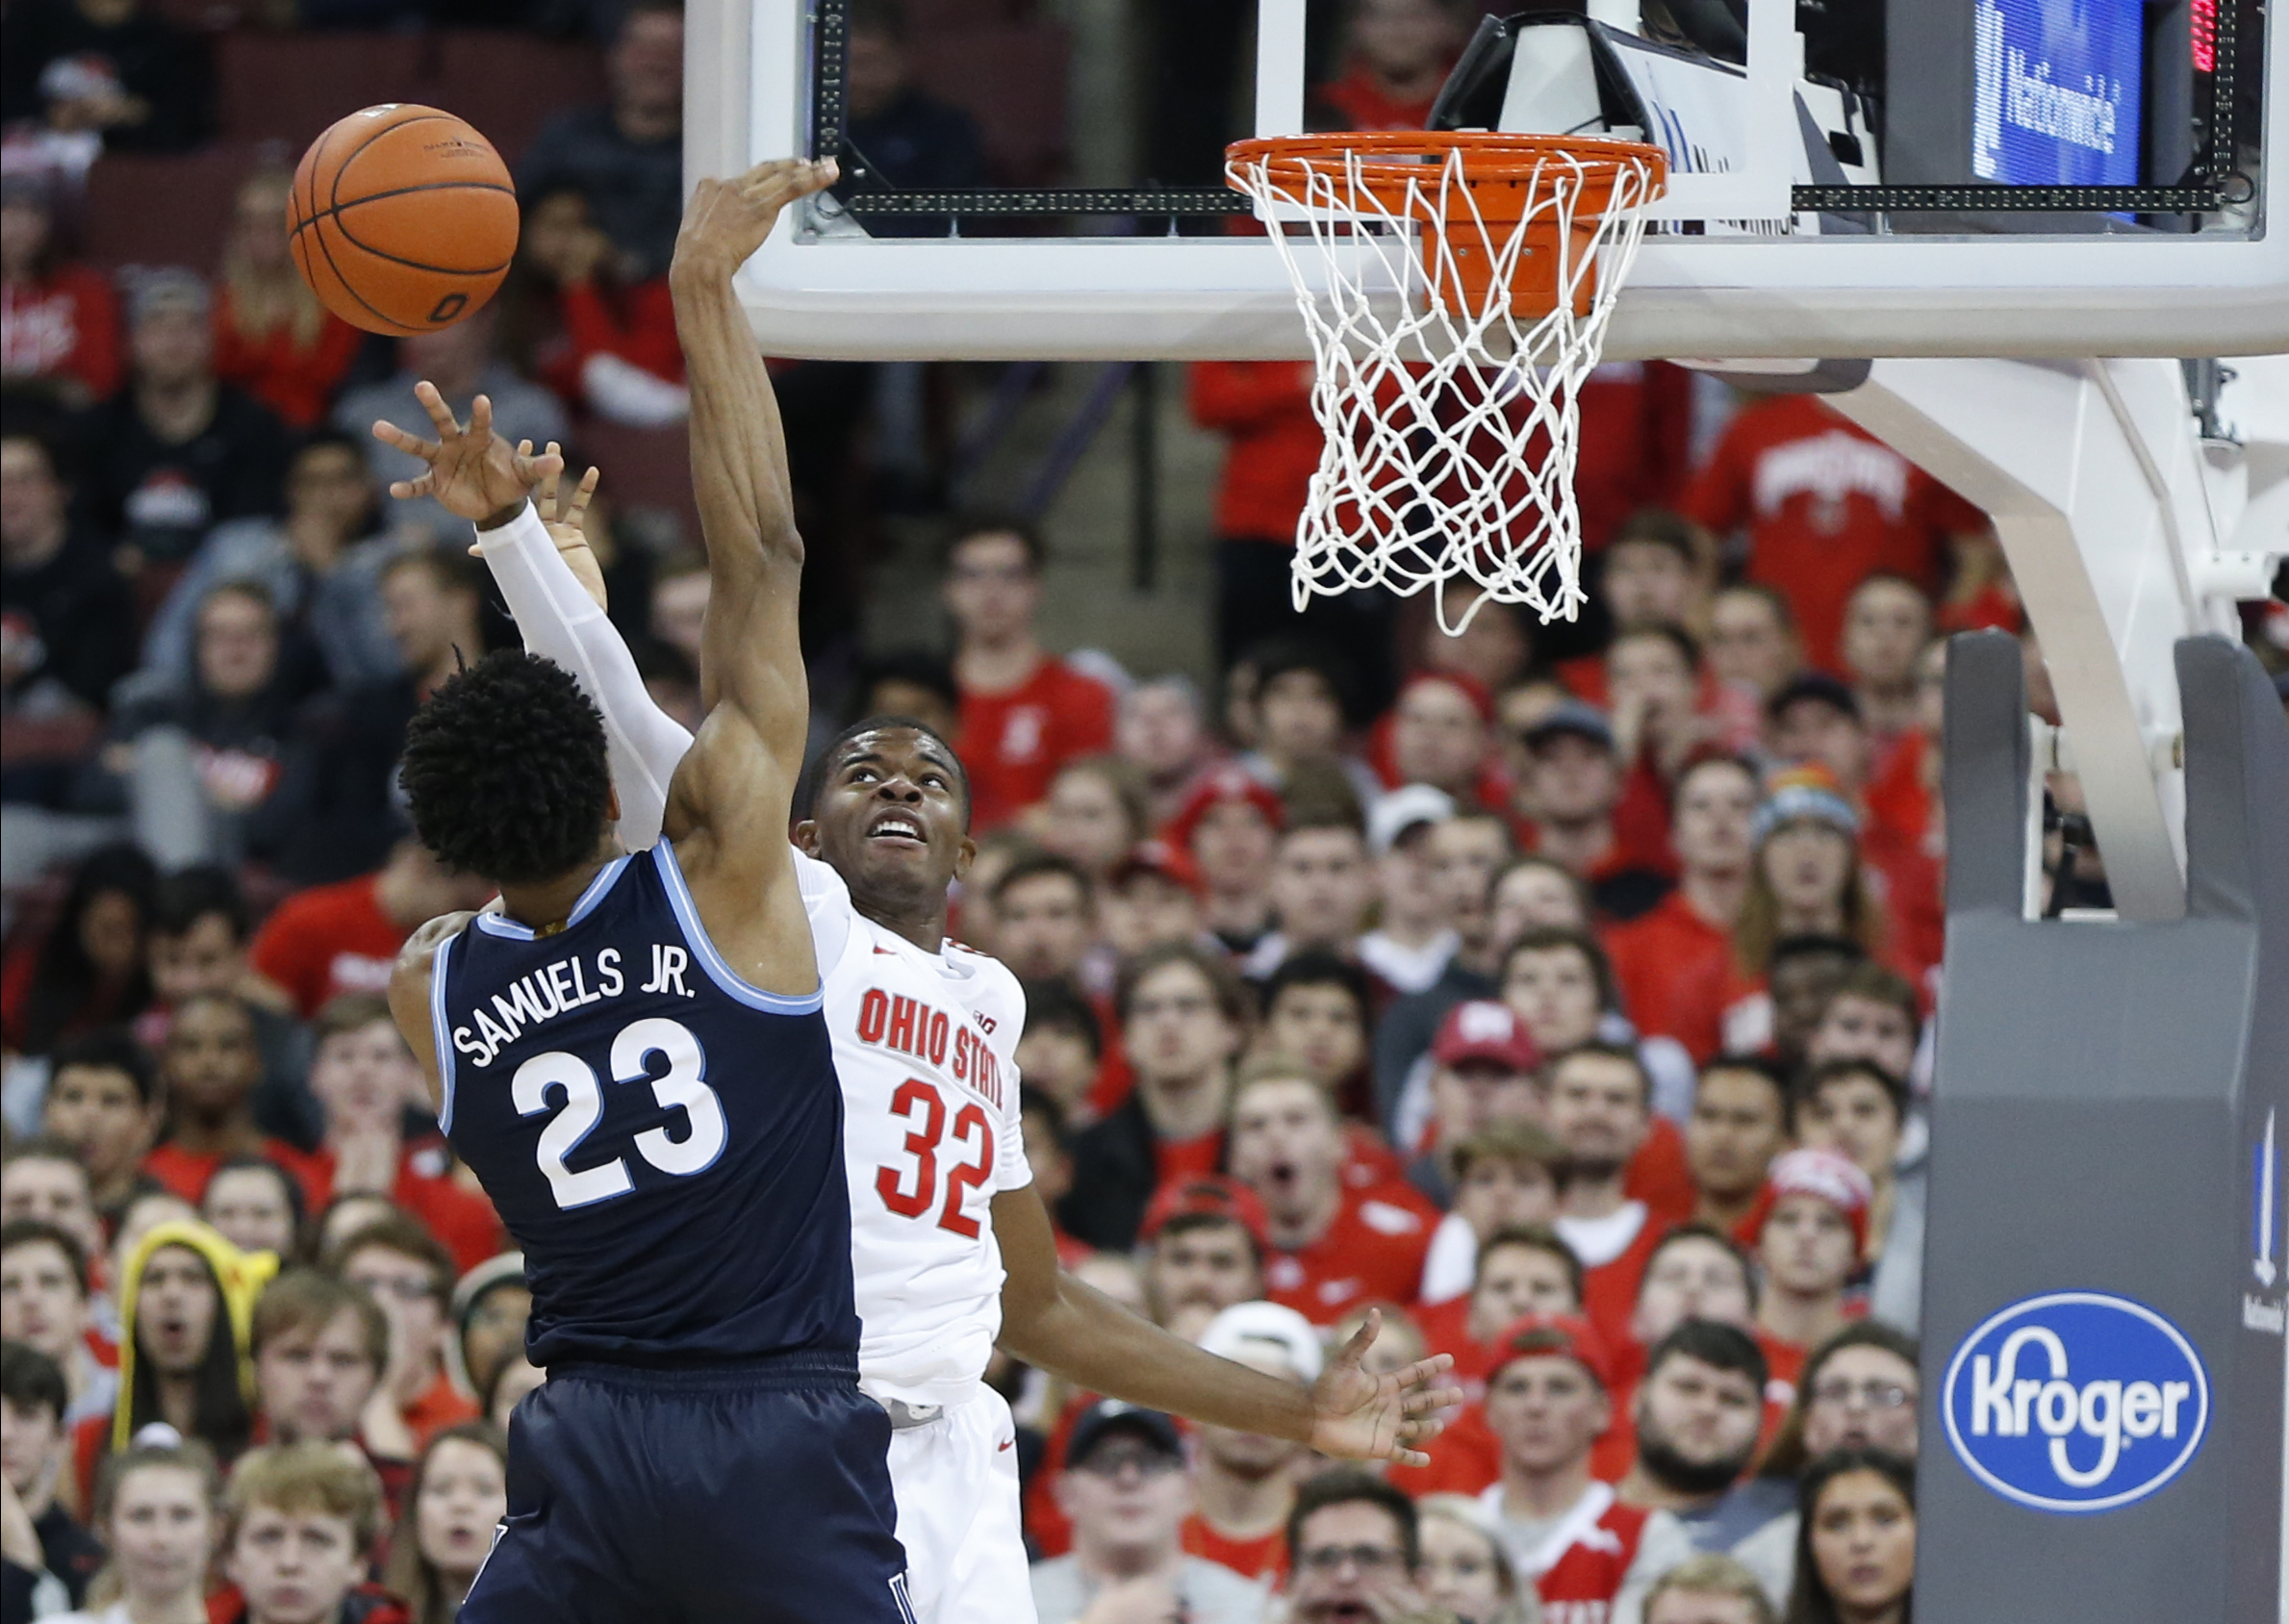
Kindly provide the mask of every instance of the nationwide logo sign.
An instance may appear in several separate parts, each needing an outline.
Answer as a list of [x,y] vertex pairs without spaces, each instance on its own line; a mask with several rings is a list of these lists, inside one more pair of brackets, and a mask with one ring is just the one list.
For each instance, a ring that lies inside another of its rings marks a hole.
[[2135,1301],[2104,1293],[2073,1290],[2020,1300],[1991,1316],[1963,1339],[1947,1367],[1941,1398],[1946,1430],[1954,1453],[1980,1483],[2014,1503],[2053,1513],[2081,1514],[2115,1510],[2155,1493],[2186,1467],[2206,1435],[2211,1410],[2210,1383],[2194,1344],[2162,1314]]

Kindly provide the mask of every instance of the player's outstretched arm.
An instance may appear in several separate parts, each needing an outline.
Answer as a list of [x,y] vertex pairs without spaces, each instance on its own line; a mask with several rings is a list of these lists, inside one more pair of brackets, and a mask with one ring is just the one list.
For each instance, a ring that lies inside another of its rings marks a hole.
[[1417,1447],[1443,1429],[1436,1412],[1462,1402],[1462,1392],[1438,1382],[1452,1364],[1451,1356],[1437,1355],[1385,1376],[1370,1375],[1361,1362],[1380,1327],[1374,1312],[1309,1390],[1208,1353],[1134,1314],[1059,1269],[1049,1217],[1035,1187],[1029,1185],[994,1197],[993,1226],[1005,1268],[1001,1343],[1011,1355],[1088,1390],[1235,1431],[1295,1439],[1332,1457],[1428,1463]]
[[817,988],[817,973],[786,833],[808,727],[807,687],[799,638],[798,607],[803,548],[795,524],[783,433],[769,378],[736,294],[733,274],[762,245],[785,206],[832,183],[833,164],[787,160],[763,164],[732,181],[700,180],[686,211],[669,275],[692,397],[691,441],[694,485],[709,557],[710,594],[702,636],[702,682],[709,714],[671,783],[665,826],[706,930],[736,973],[768,992],[805,996]]

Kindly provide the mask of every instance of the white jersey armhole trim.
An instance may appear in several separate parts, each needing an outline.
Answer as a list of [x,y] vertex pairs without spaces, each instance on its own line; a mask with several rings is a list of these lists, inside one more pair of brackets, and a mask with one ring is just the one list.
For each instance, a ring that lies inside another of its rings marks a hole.
[[773,993],[749,984],[724,959],[705,930],[675,858],[671,842],[663,838],[651,850],[674,913],[705,972],[723,992],[750,1007],[776,1014],[798,1015],[815,1012],[824,1007],[824,983],[808,995],[797,997]]
[[[564,927],[568,930],[580,923],[593,911],[625,869],[631,857],[623,854],[603,867],[582,893],[568,915]],[[537,939],[534,931],[528,926],[498,914],[481,913],[477,915],[477,926],[489,934],[507,939],[529,942]]]
[[440,942],[432,957],[430,994],[433,1039],[440,1068],[442,1099],[438,1119],[440,1130],[449,1134],[452,1125],[455,1097],[455,1060],[448,1028],[445,995],[449,951],[458,937],[449,937]]

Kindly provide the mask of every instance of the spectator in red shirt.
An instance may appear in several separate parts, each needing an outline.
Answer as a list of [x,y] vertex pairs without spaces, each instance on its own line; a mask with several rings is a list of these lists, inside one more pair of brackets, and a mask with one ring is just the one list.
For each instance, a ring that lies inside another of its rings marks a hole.
[[1755,1205],[1772,1159],[1790,1146],[1791,1092],[1785,1076],[1770,1062],[1747,1056],[1721,1056],[1702,1074],[1686,1133],[1687,1152],[1697,1198],[1693,1218],[1725,1233],[1737,1233]]
[[1548,1126],[1567,1156],[1568,1175],[1555,1229],[1585,1263],[1584,1311],[1612,1346],[1623,1343],[1644,1266],[1666,1222],[1644,1203],[1627,1196],[1629,1164],[1644,1142],[1650,1125],[1649,1083],[1644,1068],[1632,1049],[1590,1042],[1556,1055],[1548,1066]]
[[445,913],[483,906],[494,888],[483,879],[446,874],[415,839],[394,845],[386,867],[372,874],[293,894],[274,911],[256,937],[250,953],[254,969],[284,993],[303,1019],[313,1019],[332,998],[347,992],[384,993],[398,950],[418,926]]
[[1937,581],[1948,537],[1987,529],[1985,516],[1815,395],[1781,395],[1750,403],[1732,419],[1710,461],[1686,493],[1681,505],[1688,516],[1718,535],[1744,532],[1748,548],[1747,578],[1770,584],[1789,596],[1811,664],[1836,671],[1845,601],[1860,581],[1881,570],[1927,586]]
[[1723,1008],[1718,997],[1731,952],[1733,931],[1748,888],[1751,825],[1762,795],[1756,773],[1743,759],[1719,755],[1691,764],[1676,780],[1670,821],[1670,844],[1679,863],[1678,884],[1650,912],[1610,930],[1606,944],[1626,1012],[1640,1033],[1675,1038],[1696,1061],[1706,1062],[1719,1048]]
[[1432,1067],[1429,1081],[1432,1126],[1427,1146],[1409,1167],[1409,1176],[1424,1194],[1441,1206],[1450,1205],[1453,1192],[1449,1172],[1460,1150],[1472,1136],[1497,1122],[1538,1123],[1545,1111],[1539,1075],[1543,1056],[1525,1022],[1508,1006],[1493,1000],[1472,1000],[1457,1004],[1442,1021],[1430,1049]]
[[1892,573],[1877,573],[1861,582],[1846,600],[1841,646],[1843,669],[1849,681],[1876,761],[1883,761],[1919,720],[1918,659],[1931,636],[1933,609],[1930,598],[1917,583]]
[[522,224],[516,260],[502,291],[502,351],[521,371],[549,387],[560,398],[607,423],[661,428],[689,417],[689,398],[666,276],[639,277],[632,258],[619,250],[596,222],[588,192],[578,181],[559,180],[544,192],[522,198]]
[[230,1156],[251,1155],[273,1160],[302,1182],[308,1211],[320,1208],[319,1170],[310,1157],[284,1141],[264,1135],[256,1122],[251,1103],[263,1071],[250,1005],[234,995],[210,993],[187,1001],[176,1010],[161,1053],[170,1116],[168,1135],[145,1159],[144,1170],[181,1199],[195,1205],[216,1169]]
[[1234,953],[1246,954],[1271,929],[1268,875],[1278,836],[1284,824],[1284,809],[1276,793],[1237,766],[1220,766],[1200,778],[1165,832],[1169,843],[1190,854],[1200,871],[1206,894],[1204,908],[1205,924],[1224,947]]
[[1760,707],[1802,668],[1802,653],[1788,599],[1775,587],[1758,582],[1742,582],[1721,589],[1711,603],[1706,649],[1713,673],[1726,689],[1741,694]]
[[307,430],[320,423],[363,343],[363,335],[325,310],[292,263],[286,221],[293,176],[283,169],[252,175],[238,190],[214,312],[216,377],[242,389],[294,429]]
[[1270,1068],[1239,1086],[1232,1104],[1231,1170],[1264,1201],[1274,1251],[1265,1268],[1269,1298],[1297,1309],[1317,1324],[1332,1324],[1361,1301],[1383,1301],[1408,1306],[1416,1300],[1432,1230],[1440,1215],[1401,1181],[1361,1190],[1349,1187],[1341,1176],[1348,1147],[1334,1103],[1308,1077]]
[[112,393],[120,380],[121,357],[118,305],[108,281],[91,267],[63,261],[56,248],[52,190],[44,176],[12,172],[0,177],[0,374],[13,393],[45,391],[62,407],[77,409]]
[[1432,107],[1462,44],[1455,10],[1437,0],[1361,0],[1350,9],[1343,76],[1315,89],[1318,103],[1313,127],[1369,131],[1420,130],[1426,126]]
[[1474,1396],[1483,1396],[1482,1382],[1501,1332],[1522,1316],[1537,1313],[1581,1313],[1584,1267],[1565,1242],[1542,1223],[1524,1223],[1497,1229],[1480,1247],[1468,1294],[1420,1313],[1426,1345],[1456,1357],[1455,1375]]
[[336,1246],[327,1260],[332,1273],[370,1295],[389,1322],[389,1357],[379,1394],[396,1411],[419,1448],[443,1429],[477,1418],[477,1406],[455,1386],[445,1366],[445,1342],[449,1330],[448,1307],[456,1273],[451,1256],[422,1226],[410,1218],[393,1217],[363,1227]]
[[1871,1189],[1864,1173],[1834,1151],[1807,1148],[1791,1151],[1775,1159],[1747,1230],[1766,1281],[1757,1322],[1775,1353],[1775,1376],[1794,1382],[1807,1351],[1843,1328],[1850,1317],[1844,1291],[1865,1249]]
[[1125,1252],[1132,1246],[1155,1189],[1165,1183],[1215,1171],[1222,1155],[1231,1069],[1247,1019],[1246,991],[1223,957],[1193,944],[1169,944],[1139,955],[1128,968],[1116,996],[1124,1043],[1134,1078],[1133,1090],[1118,1109],[1075,1138],[1075,1189],[1062,1207],[1067,1229],[1079,1239],[1102,1250]]
[[324,1140],[312,1161],[318,1211],[347,1193],[384,1195],[418,1221],[444,1246],[457,1272],[474,1267],[498,1250],[502,1231],[488,1200],[450,1177],[448,1152],[431,1127],[408,1139],[408,1110],[422,1121],[426,1110],[418,1068],[380,996],[347,993],[329,1002],[318,1018],[310,1086],[324,1110]]
[[[1310,1469],[1310,1452],[1303,1443],[1200,1425],[1192,1465],[1194,1509],[1182,1527],[1184,1550],[1253,1579],[1278,1585],[1287,1574],[1286,1528],[1300,1478]],[[1300,1313],[1269,1302],[1244,1302],[1220,1310],[1197,1338],[1204,1350],[1309,1389],[1318,1379],[1325,1363],[1318,1332]]]
[[1488,1374],[1486,1420],[1500,1444],[1500,1479],[1482,1495],[1482,1506],[1519,1572],[1535,1582],[1546,1615],[1590,1624],[1632,1615],[1655,1579],[1691,1554],[1691,1540],[1668,1513],[1625,1505],[1590,1474],[1590,1448],[1612,1418],[1615,1380],[1611,1355],[1590,1323],[1572,1315],[1527,1316],[1500,1334],[1500,1361]]
[[961,735],[954,743],[970,777],[974,825],[979,833],[996,828],[1044,798],[1055,771],[1068,761],[1108,749],[1112,744],[1114,700],[1109,689],[1040,649],[1033,625],[1040,602],[1044,550],[1037,532],[1020,520],[973,521],[950,548],[944,596],[956,627],[954,669],[961,695]]
[[371,1467],[319,1442],[272,1446],[253,1453],[233,1472],[227,1496],[228,1523],[221,1567],[236,1588],[209,1605],[213,1624],[301,1624],[318,1619],[336,1624],[413,1624],[400,1600],[366,1579],[368,1558],[386,1525],[388,1510],[383,1485]]
[[1269,1249],[1268,1221],[1260,1200],[1245,1185],[1222,1176],[1211,1175],[1172,1183],[1157,1193],[1140,1230],[1139,1240],[1146,1248],[1142,1272],[1148,1306],[1155,1322],[1178,1335],[1195,1339],[1216,1314],[1235,1304],[1258,1301],[1262,1295],[1264,1260]]

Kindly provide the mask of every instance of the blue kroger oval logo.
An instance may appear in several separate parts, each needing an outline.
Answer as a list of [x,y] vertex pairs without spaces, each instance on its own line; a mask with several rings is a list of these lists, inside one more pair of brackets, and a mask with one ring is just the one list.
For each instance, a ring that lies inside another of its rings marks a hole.
[[1962,1341],[1947,1369],[1941,1402],[1949,1444],[1970,1471],[1991,1489],[2022,1505],[2053,1512],[2089,1513],[2124,1506],[2156,1491],[2183,1469],[2202,1442],[2210,1414],[2210,1386],[2200,1358],[2190,1340],[2157,1311],[2125,1298],[2096,1292],[2061,1292],[2022,1300],[1992,1315]]

